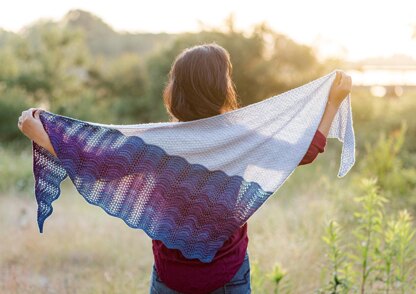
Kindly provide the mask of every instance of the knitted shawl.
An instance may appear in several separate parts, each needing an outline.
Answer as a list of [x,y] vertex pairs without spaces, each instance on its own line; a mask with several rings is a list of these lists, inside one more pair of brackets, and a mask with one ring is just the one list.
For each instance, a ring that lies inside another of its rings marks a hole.
[[[150,238],[162,241],[168,248],[179,249],[186,258],[196,258],[203,262],[210,262],[223,244],[288,178],[305,155],[323,116],[331,86],[336,75],[335,71],[327,75],[286,92],[238,109],[211,117],[187,122],[164,122],[129,125],[109,125],[83,121],[45,111],[40,111],[40,119],[57,154],[57,158],[33,141],[33,169],[35,181],[35,193],[38,205],[38,225],[41,233],[45,219],[53,213],[52,202],[60,196],[60,184],[68,176],[78,191],[88,203],[98,206],[110,215],[120,218],[130,227],[144,230]],[[343,177],[353,165],[355,160],[355,144],[350,99],[349,95],[342,103],[332,123],[328,137],[339,139],[343,144],[338,177]]]

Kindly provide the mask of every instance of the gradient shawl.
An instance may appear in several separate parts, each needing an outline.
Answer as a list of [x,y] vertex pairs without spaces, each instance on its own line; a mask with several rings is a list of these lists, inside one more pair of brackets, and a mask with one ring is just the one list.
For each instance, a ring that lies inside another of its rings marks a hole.
[[[38,205],[38,225],[42,233],[44,220],[53,212],[52,202],[60,196],[60,184],[68,175],[78,191],[89,203],[99,206],[109,214],[120,218],[130,227],[144,230],[150,238],[160,240],[169,248],[179,249],[186,258],[196,258],[203,262],[210,262],[226,240],[280,187],[296,168],[306,152],[319,125],[325,109],[330,89],[336,73],[334,72],[284,93],[233,111],[207,118],[186,122],[166,122],[131,125],[107,125],[78,120],[44,111],[40,112],[41,121],[57,154],[56,158],[45,149],[33,142],[33,169],[35,181],[35,193]],[[350,98],[348,96],[341,105],[331,126],[329,137],[339,139],[343,144],[340,167],[338,177],[344,176],[355,163],[355,145]]]

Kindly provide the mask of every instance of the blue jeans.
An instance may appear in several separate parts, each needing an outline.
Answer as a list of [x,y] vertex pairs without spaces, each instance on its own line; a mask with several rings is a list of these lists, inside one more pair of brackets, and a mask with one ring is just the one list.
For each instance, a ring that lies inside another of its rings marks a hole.
[[[243,262],[240,268],[232,279],[227,283],[223,286],[210,293],[212,294],[246,294],[251,293],[250,280],[250,269],[248,253],[247,252]],[[181,293],[169,288],[162,282],[158,276],[154,264],[152,273],[150,289],[150,294],[179,294]]]

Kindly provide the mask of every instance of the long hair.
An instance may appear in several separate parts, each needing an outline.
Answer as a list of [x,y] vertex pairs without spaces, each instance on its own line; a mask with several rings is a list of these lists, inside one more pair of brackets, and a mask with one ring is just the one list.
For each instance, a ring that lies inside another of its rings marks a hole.
[[177,56],[170,70],[168,82],[164,90],[163,96],[164,104],[172,120],[176,119],[180,121],[189,121],[213,116],[225,112],[239,108],[235,87],[231,77],[232,73],[232,66],[229,53],[222,47],[214,43],[199,45],[186,49]]

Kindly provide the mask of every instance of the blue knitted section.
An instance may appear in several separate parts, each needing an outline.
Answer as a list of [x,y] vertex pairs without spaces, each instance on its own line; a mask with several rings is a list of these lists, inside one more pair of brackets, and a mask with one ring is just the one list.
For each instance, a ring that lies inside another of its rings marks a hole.
[[35,143],[33,147],[34,155],[35,192],[38,203],[38,224],[42,232],[45,219],[52,213],[52,202],[60,196],[60,183],[68,175],[78,191],[89,203],[99,206],[109,214],[122,219],[131,227],[144,230],[152,239],[160,240],[169,248],[179,249],[186,258],[196,258],[204,262],[210,262],[226,240],[257,210],[272,193],[264,191],[256,182],[248,182],[239,176],[230,176],[219,170],[212,171],[199,164],[190,164],[184,157],[168,155],[162,148],[155,145],[147,144],[138,136],[125,136],[119,130],[95,125],[42,111],[40,118],[58,156],[57,159]]

